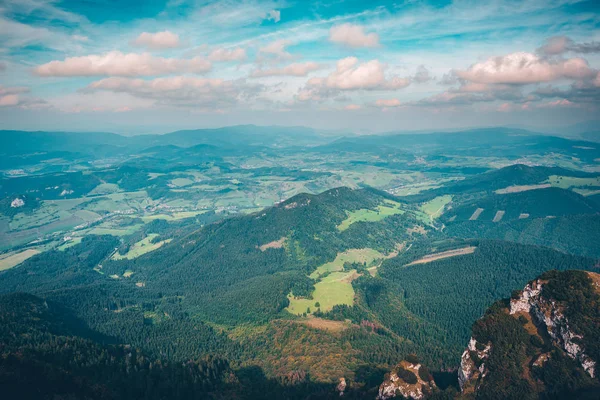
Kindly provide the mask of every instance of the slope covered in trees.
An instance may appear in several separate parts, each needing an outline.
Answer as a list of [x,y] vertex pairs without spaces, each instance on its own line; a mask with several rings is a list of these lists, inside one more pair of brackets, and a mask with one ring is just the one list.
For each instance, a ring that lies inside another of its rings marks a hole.
[[[283,382],[299,389],[329,390],[342,376],[348,381],[349,393],[376,393],[384,372],[413,352],[431,369],[455,369],[470,326],[488,306],[547,269],[595,269],[597,261],[539,247],[500,241],[455,238],[449,225],[445,228],[433,218],[426,218],[417,206],[373,189],[352,190],[340,187],[317,195],[301,194],[257,213],[225,219],[202,227],[171,225],[163,221],[146,225],[143,232],[122,239],[109,236],[90,236],[77,245],[58,251],[48,251],[33,257],[16,268],[0,273],[0,293],[29,292],[65,309],[85,325],[87,332],[62,332],[58,335],[93,338],[96,346],[129,345],[143,352],[145,359],[178,364],[219,354],[240,382],[255,371],[259,383],[271,387],[271,378],[277,377],[275,389]],[[347,251],[369,249],[383,257],[370,263],[348,261],[338,267],[354,296],[350,304],[334,306],[332,310],[321,310],[313,296],[320,274],[312,274]],[[130,260],[111,257],[126,243],[135,243],[151,232],[174,240],[154,251]],[[314,302],[304,317],[286,311],[292,295]],[[476,246],[471,254],[455,255],[411,265],[427,256]],[[131,177],[135,186],[135,170],[119,169],[114,174]],[[366,219],[356,215],[374,216],[384,208],[395,212]]]

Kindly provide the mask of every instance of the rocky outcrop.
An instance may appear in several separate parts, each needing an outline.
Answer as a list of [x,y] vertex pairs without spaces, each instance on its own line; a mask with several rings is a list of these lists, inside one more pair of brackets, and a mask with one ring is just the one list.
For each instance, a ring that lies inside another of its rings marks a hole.
[[[463,392],[470,382],[479,384],[487,373],[485,363],[489,355],[491,348],[491,343],[484,345],[482,345],[476,341],[472,336],[471,338],[468,347],[463,353],[461,357],[461,364],[458,373],[459,386]],[[476,390],[476,385],[472,385],[474,390]]]
[[11,203],[11,207],[13,208],[17,208],[22,207],[26,204],[25,203],[22,198],[15,198]]
[[404,360],[386,376],[385,380],[380,386],[377,400],[386,400],[399,396],[416,400],[425,399],[437,388],[433,379],[426,368],[417,362],[412,362]]
[[339,394],[339,396],[343,396],[347,387],[347,384],[345,378],[341,377],[338,384],[336,387],[336,390]]
[[556,345],[560,346],[571,358],[579,361],[584,369],[591,377],[595,377],[596,363],[586,354],[581,346],[575,341],[584,338],[571,330],[568,320],[564,314],[564,307],[554,300],[546,299],[541,295],[543,290],[543,281],[538,279],[525,286],[521,295],[517,298],[510,301],[510,314],[514,315],[520,312],[526,312],[530,314],[534,322],[546,330]]
[[[466,398],[486,397],[500,390],[513,396],[519,395],[518,390],[526,390],[529,395],[546,393],[561,390],[565,393],[576,393],[581,388],[600,389],[600,383],[597,378],[597,361],[589,356],[596,353],[596,335],[592,334],[600,323],[595,305],[600,303],[600,274],[581,271],[549,271],[526,285],[523,290],[515,293],[511,299],[497,302],[486,313],[473,327],[473,335],[462,355],[458,377],[461,391]],[[564,374],[558,377],[548,369],[562,368]],[[525,385],[514,392],[507,388]],[[491,378],[493,374],[501,374],[500,377]],[[491,356],[495,362],[490,362]]]

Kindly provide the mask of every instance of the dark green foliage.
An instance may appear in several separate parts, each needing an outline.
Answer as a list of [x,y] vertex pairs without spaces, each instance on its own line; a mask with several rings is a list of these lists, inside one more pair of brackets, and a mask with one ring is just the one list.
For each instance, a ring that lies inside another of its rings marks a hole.
[[[14,195],[0,199],[0,214],[1,214],[7,217],[12,217],[17,214],[22,212],[23,213],[29,214],[35,210],[40,207],[40,202],[35,196],[29,195]],[[18,207],[13,207],[12,202],[17,199],[20,199],[24,204]]]
[[531,218],[508,221],[503,220],[498,223],[490,221],[467,221],[456,223],[450,223],[447,229],[448,234],[464,238],[477,237],[512,241],[521,243],[545,246],[573,254],[592,257],[600,257],[600,214],[592,215],[570,215],[553,218]]
[[544,398],[551,399],[563,399],[567,398],[588,399],[597,399],[600,391],[600,385],[592,380],[587,373],[582,370],[578,363],[567,356],[564,352],[554,349],[542,368],[533,367],[532,373],[535,378],[540,380],[543,384],[545,389]]
[[413,364],[417,364],[419,363],[419,359],[416,354],[410,354],[405,357],[405,360]]
[[[427,343],[434,337],[433,326],[437,331],[447,350],[452,352],[443,359],[450,365],[459,358],[470,335],[470,331],[467,327],[483,314],[487,307],[494,303],[496,299],[508,296],[514,288],[521,288],[530,280],[549,269],[592,269],[596,263],[593,259],[572,256],[540,247],[526,246],[505,242],[481,240],[475,253],[406,267],[404,261],[399,257],[386,261],[380,269],[381,280],[374,280],[362,289],[370,307],[376,310],[386,324],[401,335],[418,342],[421,335],[419,332],[412,332],[406,327],[400,328],[400,323],[407,318],[395,314],[393,305],[403,303],[407,311],[421,318],[424,323],[430,324],[427,334]],[[419,356],[430,366],[437,367],[438,363],[419,352]],[[388,316],[395,316],[388,324]]]
[[[499,301],[487,310],[485,316],[477,321],[472,327],[472,335],[478,342],[490,345],[489,357],[485,360],[486,376],[481,379],[475,397],[479,399],[531,399],[598,398],[590,395],[600,393],[600,382],[590,377],[576,360],[571,359],[560,346],[545,346],[542,339],[527,332],[518,318],[508,314],[506,301]],[[577,334],[583,335],[584,351],[588,354],[594,352],[598,342],[598,336],[585,336],[596,334],[600,316],[597,312],[598,296],[587,273],[580,271],[550,271],[539,277],[546,282],[542,290],[542,296],[550,301],[557,302],[568,318],[570,328]],[[548,358],[537,367],[532,364],[543,352]],[[597,361],[597,353],[592,358]],[[584,333],[580,328],[587,329]]]
[[56,199],[81,197],[85,195],[102,182],[95,175],[84,174],[81,172],[73,172],[71,173],[64,173],[8,178],[0,179],[0,197],[21,195],[27,193],[29,198],[44,199]]
[[529,214],[529,218],[570,215],[575,214],[595,214],[600,210],[595,203],[572,191],[558,188],[546,188],[515,193],[505,194],[495,194],[463,204],[455,208],[445,216],[445,221],[455,216],[454,223],[468,220],[478,207],[484,209],[476,221],[492,221],[497,211],[506,211],[501,221],[517,220],[522,212]]
[[542,279],[549,279],[549,281],[544,287],[542,294],[545,298],[555,299],[565,304],[567,310],[565,314],[568,319],[570,327],[578,334],[583,336],[581,343],[586,354],[590,356],[593,360],[600,360],[600,319],[600,296],[592,283],[592,281],[586,273],[581,271],[568,271],[562,272],[554,271],[550,271],[541,276]]
[[417,376],[412,372],[403,368],[403,367],[399,366],[396,368],[396,372],[397,376],[409,384],[416,384],[418,381]]
[[423,381],[428,382],[434,379],[430,372],[428,368],[423,365],[421,365],[418,372],[419,376]]
[[303,398],[308,392],[322,398],[328,398],[333,392],[331,386],[301,382],[291,384],[266,378],[262,372],[255,367],[251,373],[248,369],[234,370],[225,359],[214,357],[205,357],[180,363],[153,358],[130,346],[101,345],[85,337],[86,329],[65,310],[34,296],[18,293],[0,297],[0,385],[4,399],[124,399],[187,399],[194,398],[223,399],[238,398],[242,399]]

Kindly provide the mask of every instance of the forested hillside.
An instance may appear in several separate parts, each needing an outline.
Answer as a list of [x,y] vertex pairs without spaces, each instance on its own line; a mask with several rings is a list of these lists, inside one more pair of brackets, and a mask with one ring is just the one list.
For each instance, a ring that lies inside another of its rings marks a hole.
[[153,359],[185,361],[218,354],[237,370],[259,366],[269,378],[290,379],[297,385],[319,382],[331,385],[343,376],[354,393],[375,393],[383,372],[414,352],[432,369],[452,369],[469,334],[468,327],[489,305],[547,269],[595,269],[597,262],[593,259],[573,256],[544,248],[499,241],[451,239],[434,219],[425,218],[421,208],[376,190],[339,188],[317,195],[299,195],[266,210],[213,223],[192,231],[155,220],[131,243],[149,234],[173,238],[157,250],[130,259],[113,256],[128,253],[120,241],[110,236],[85,238],[81,243],[63,250],[42,253],[1,274],[3,292],[27,291],[68,309],[103,343],[134,345]]
[[[29,371],[50,393],[94,398],[165,397],[170,391],[184,398],[190,389],[216,398],[264,396],[297,398],[338,396],[340,379],[346,397],[376,397],[384,374],[412,353],[432,371],[441,388],[455,387],[458,362],[472,325],[491,304],[547,270],[598,270],[600,218],[598,174],[555,166],[510,165],[500,169],[473,157],[474,148],[488,148],[479,131],[452,134],[439,143],[440,133],[421,138],[403,135],[325,140],[314,132],[292,129],[288,138],[274,128],[257,138],[250,126],[226,130],[182,131],[160,137],[116,139],[109,135],[91,135],[87,153],[80,139],[64,150],[73,152],[55,162],[12,170],[0,181],[0,236],[5,254],[0,255],[0,294],[24,293],[15,304],[42,302],[51,308],[41,316],[26,320],[22,326],[13,321],[10,330],[33,328],[31,340],[12,342],[3,352],[12,391],[32,381],[15,379],[19,371]],[[507,131],[496,138],[508,157],[525,157],[522,145],[547,147],[537,160],[556,150],[570,161],[582,150],[561,140]],[[136,383],[127,388],[126,381],[151,381],[161,374],[169,377],[169,384],[151,393]],[[107,145],[120,147],[114,159],[97,159]],[[312,147],[294,147],[294,138],[305,134]],[[34,134],[56,147],[59,135]],[[69,360],[80,346],[85,352],[76,364]],[[39,157],[23,147],[23,159]],[[16,306],[13,316],[26,312],[28,306]],[[404,148],[419,138],[421,146]],[[60,386],[49,383],[55,372]],[[133,353],[139,362],[129,365]],[[91,371],[102,379],[96,384]],[[441,389],[435,395],[451,396]]]

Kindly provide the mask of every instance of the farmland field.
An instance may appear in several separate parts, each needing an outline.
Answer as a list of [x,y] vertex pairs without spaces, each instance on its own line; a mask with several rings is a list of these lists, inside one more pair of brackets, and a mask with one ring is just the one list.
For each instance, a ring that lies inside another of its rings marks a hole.
[[29,258],[35,255],[40,253],[40,251],[33,249],[28,249],[23,251],[6,255],[2,255],[2,258],[0,258],[0,271],[6,270],[14,267],[18,265]]

